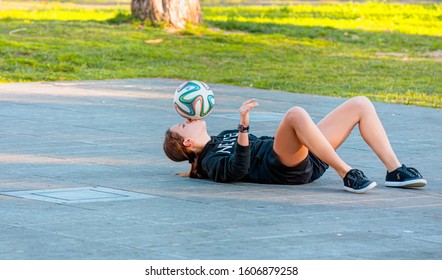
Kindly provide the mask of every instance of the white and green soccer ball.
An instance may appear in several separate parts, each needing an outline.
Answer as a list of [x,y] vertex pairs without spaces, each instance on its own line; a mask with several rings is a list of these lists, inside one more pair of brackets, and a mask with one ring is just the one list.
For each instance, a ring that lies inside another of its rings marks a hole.
[[201,119],[209,115],[213,108],[215,104],[215,100],[214,95],[212,91],[209,86],[202,82],[193,80],[184,83],[176,89],[174,99],[174,106],[179,115],[185,118],[194,120]]

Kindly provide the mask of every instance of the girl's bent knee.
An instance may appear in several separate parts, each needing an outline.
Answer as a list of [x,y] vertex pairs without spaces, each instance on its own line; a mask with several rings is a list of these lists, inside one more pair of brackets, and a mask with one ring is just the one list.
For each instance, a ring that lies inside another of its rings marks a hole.
[[357,96],[349,99],[357,105],[364,106],[368,106],[372,105],[372,103],[369,98],[368,98],[365,96]]
[[363,96],[357,96],[355,97],[354,97],[349,100],[349,104],[350,104],[352,109],[362,114],[363,113],[368,111],[372,111],[374,110],[374,106],[372,102],[367,97]]
[[293,123],[294,121],[295,123],[297,122],[308,119],[309,117],[309,115],[305,109],[301,107],[297,106],[296,106],[294,107],[293,107],[286,112],[284,119],[285,119]]

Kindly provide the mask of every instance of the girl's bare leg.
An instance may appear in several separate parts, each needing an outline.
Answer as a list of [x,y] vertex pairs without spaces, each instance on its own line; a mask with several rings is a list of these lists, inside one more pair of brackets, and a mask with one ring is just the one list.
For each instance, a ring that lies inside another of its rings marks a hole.
[[307,157],[309,149],[311,151],[322,160],[328,164],[343,178],[347,172],[351,169],[338,155],[335,150],[326,137],[314,123],[306,111],[299,107],[294,107],[288,111],[277,129],[273,148],[282,163],[288,166],[295,166]]
[[275,136],[274,149],[280,158],[281,162],[288,166],[294,166],[302,161],[307,155],[309,150],[333,168],[342,178],[352,168],[343,161],[335,151],[347,138],[356,124],[358,124],[363,138],[383,162],[389,171],[396,169],[400,164],[392,149],[383,127],[371,102],[366,97],[355,97],[345,102],[330,113],[316,126],[306,111],[299,107],[294,107],[288,111],[278,128]]
[[401,165],[394,152],[381,122],[371,101],[365,97],[359,96],[348,100],[331,112],[318,123],[318,127],[334,148],[337,149],[348,137],[354,127],[358,124],[361,135],[364,140],[372,149],[384,164],[388,171],[392,171],[401,166]]

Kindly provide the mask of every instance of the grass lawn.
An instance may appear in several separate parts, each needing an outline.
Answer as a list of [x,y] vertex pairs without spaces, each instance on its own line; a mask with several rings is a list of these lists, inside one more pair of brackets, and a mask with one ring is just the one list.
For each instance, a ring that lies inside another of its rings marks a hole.
[[348,97],[356,95],[365,95],[376,101],[418,105],[442,108],[442,4],[414,4],[358,3],[275,6],[235,6],[231,7],[203,6],[204,25],[177,32],[152,27],[130,17],[129,4],[105,5],[78,5],[54,2],[10,2],[0,1],[0,82],[55,81],[159,77],[202,80],[208,83],[218,83],[312,94]]

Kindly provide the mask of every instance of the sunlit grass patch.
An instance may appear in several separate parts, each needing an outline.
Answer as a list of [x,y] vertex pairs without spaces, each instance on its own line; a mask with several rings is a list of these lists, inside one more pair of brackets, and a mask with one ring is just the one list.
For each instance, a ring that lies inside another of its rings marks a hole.
[[36,2],[25,2],[20,4],[8,2],[4,3],[2,1],[2,9],[0,9],[0,18],[6,19],[27,20],[29,21],[34,20],[46,20],[69,21],[75,20],[78,21],[86,21],[90,20],[103,21],[113,18],[121,12],[129,12],[129,7],[122,6],[116,7],[112,6],[105,8],[106,7],[84,6],[80,6],[68,3]]
[[336,28],[339,29],[356,29],[368,31],[400,32],[406,34],[414,34],[423,35],[442,36],[442,16],[441,5],[434,4],[422,5],[415,5],[367,3],[345,3],[347,4],[332,5],[328,4],[322,5],[299,5],[276,7],[259,6],[251,7],[250,6],[244,7],[239,6],[235,7],[207,7],[205,10],[204,19],[210,21],[239,22],[244,22],[260,24],[272,24],[316,27],[315,26]]

